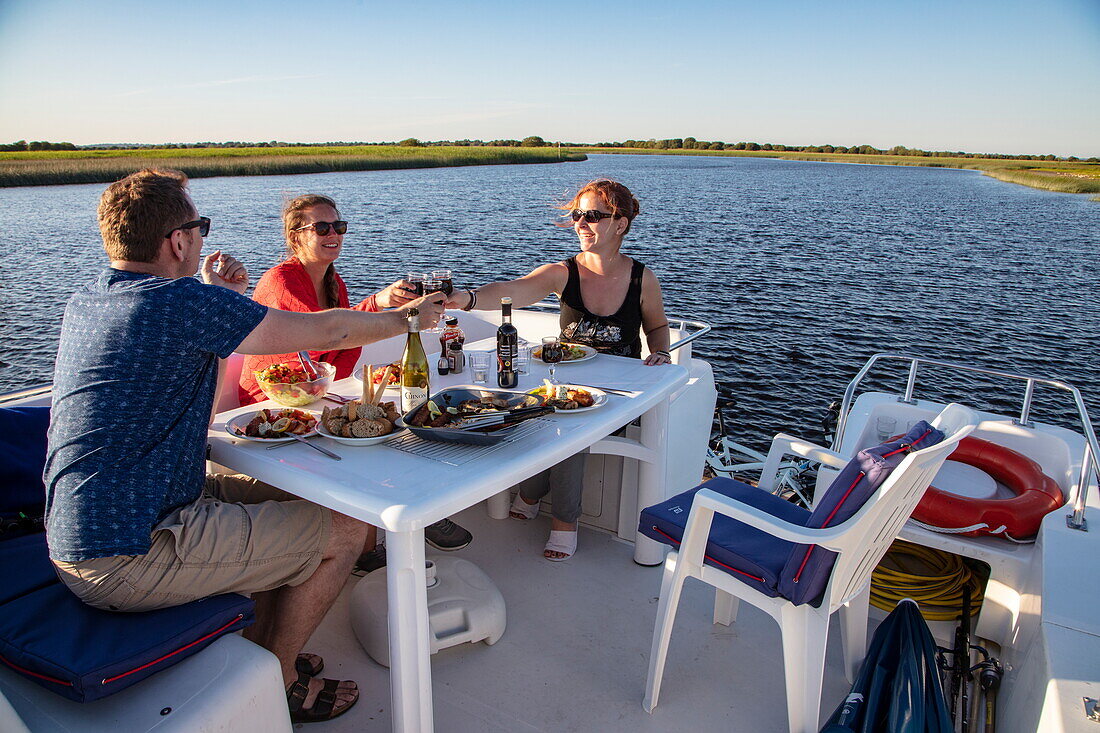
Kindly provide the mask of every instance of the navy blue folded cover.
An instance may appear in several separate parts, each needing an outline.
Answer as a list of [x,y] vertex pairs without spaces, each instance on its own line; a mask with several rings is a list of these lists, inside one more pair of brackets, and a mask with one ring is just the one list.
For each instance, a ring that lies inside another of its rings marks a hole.
[[40,515],[45,501],[45,493],[42,477],[47,445],[46,433],[49,423],[49,407],[15,407],[11,408],[0,408],[0,516],[7,516],[16,512],[29,510]]
[[[909,453],[935,445],[943,440],[944,434],[925,421],[919,421],[902,438],[862,450],[845,466],[815,505],[814,511],[804,526],[811,528],[836,527],[855,514],[875,492]],[[779,594],[796,604],[811,603],[818,604],[827,585],[837,554],[813,545],[794,545],[782,569],[777,587]]]
[[[720,514],[715,514],[704,557],[705,563],[730,573],[769,596],[779,595],[776,588],[780,571],[794,544]],[[677,548],[682,540],[691,505],[698,490],[706,488],[763,510],[796,525],[805,526],[811,512],[760,489],[728,478],[718,477],[666,501],[642,510],[638,531],[651,538]]]
[[[205,648],[219,636],[247,626],[254,621],[253,601],[237,594],[226,594],[168,609],[138,613],[111,613],[84,604],[61,583],[48,556],[45,533],[40,530],[33,532],[9,532],[0,536],[0,662],[26,677],[72,700],[87,702],[113,694]],[[0,512],[11,513],[43,507],[42,473],[46,450],[47,408],[0,408]]]

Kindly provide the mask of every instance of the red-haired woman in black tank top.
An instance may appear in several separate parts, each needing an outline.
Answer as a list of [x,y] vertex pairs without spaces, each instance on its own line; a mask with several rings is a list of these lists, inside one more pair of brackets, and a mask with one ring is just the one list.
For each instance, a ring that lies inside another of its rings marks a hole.
[[[569,212],[581,251],[566,261],[543,265],[518,280],[493,283],[471,291],[456,291],[447,306],[468,309],[495,309],[503,296],[511,297],[514,307],[530,306],[554,292],[560,297],[562,338],[568,342],[589,344],[600,352],[640,358],[642,334],[650,351],[644,362],[648,365],[670,364],[670,332],[663,306],[660,285],[652,271],[619,250],[639,210],[638,202],[624,185],[607,179],[593,181],[583,186],[563,209]],[[563,560],[572,555],[576,547],[576,522],[580,512],[580,488],[566,485],[570,481],[555,482],[554,472],[566,470],[575,479],[583,469],[583,456],[577,455],[551,470],[553,516],[551,536],[543,555],[549,560]],[[532,518],[537,512],[538,497],[517,496],[512,513],[515,518]]]

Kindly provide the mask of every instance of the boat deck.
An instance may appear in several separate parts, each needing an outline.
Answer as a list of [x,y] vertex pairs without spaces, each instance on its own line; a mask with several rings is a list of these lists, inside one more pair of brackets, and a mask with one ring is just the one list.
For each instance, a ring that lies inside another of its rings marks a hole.
[[[545,514],[530,522],[491,520],[479,505],[454,517],[476,535],[473,544],[456,554],[478,565],[494,580],[507,602],[508,626],[497,644],[460,644],[432,655],[435,727],[440,733],[473,733],[539,731],[667,731],[671,730],[786,731],[786,706],[778,627],[770,618],[745,603],[730,628],[711,624],[713,591],[690,579],[682,596],[659,705],[651,716],[641,706],[662,569],[637,566],[632,560],[632,546],[602,531],[581,528],[578,555],[564,563],[552,563],[541,558],[550,520]],[[325,675],[357,680],[363,693],[357,706],[337,720],[318,726],[318,730],[388,730],[391,725],[388,670],[367,657],[351,629],[348,597],[357,578],[353,578],[306,649],[326,657]],[[830,633],[822,701],[822,721],[849,691],[841,662],[840,631],[835,621]]]

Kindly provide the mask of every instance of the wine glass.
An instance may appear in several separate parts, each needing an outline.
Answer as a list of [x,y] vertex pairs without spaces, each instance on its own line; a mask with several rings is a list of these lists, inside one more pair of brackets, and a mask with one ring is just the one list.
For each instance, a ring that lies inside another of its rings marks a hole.
[[440,291],[445,293],[449,298],[452,294],[454,289],[453,284],[452,271],[449,269],[434,270],[431,274],[431,279],[440,283]]
[[562,361],[564,356],[564,350],[559,338],[555,336],[542,337],[541,358],[543,362],[549,365],[549,377],[551,384],[556,384],[555,375],[555,368],[556,364]]
[[424,286],[424,282],[428,279],[428,275],[422,272],[408,272],[405,278],[412,286],[415,297],[422,297],[425,293]]
[[[426,295],[437,292],[442,292],[446,294],[442,281],[431,276],[424,276],[427,278],[422,282],[423,290],[423,294]],[[429,329],[423,329],[427,332],[432,333],[439,333],[443,328],[437,324],[437,326]]]

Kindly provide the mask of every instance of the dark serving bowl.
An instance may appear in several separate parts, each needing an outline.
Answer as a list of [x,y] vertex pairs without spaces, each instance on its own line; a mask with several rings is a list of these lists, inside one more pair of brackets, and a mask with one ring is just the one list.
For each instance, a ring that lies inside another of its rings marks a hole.
[[[406,428],[419,437],[430,440],[478,445],[490,445],[498,443],[506,437],[515,426],[506,427],[493,431],[465,431],[444,427],[440,428],[411,426],[407,422],[419,408],[401,416],[395,425]],[[430,397],[443,411],[448,407],[456,407],[462,402],[487,396],[497,397],[506,401],[509,408],[530,407],[541,405],[543,401],[540,397],[519,392],[471,387],[455,387],[438,392]]]

